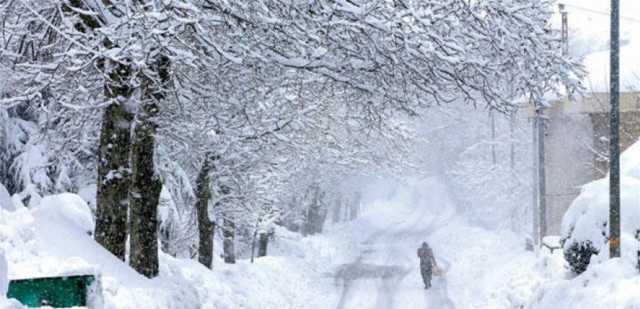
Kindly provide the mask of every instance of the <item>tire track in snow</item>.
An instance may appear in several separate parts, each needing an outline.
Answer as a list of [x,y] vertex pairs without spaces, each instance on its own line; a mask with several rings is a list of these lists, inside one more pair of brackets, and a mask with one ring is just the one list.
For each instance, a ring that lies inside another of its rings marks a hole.
[[[405,284],[412,271],[418,272],[418,265],[409,257],[415,254],[414,250],[420,242],[426,239],[435,231],[448,221],[449,216],[443,217],[438,220],[430,220],[426,228],[417,228],[426,222],[430,208],[420,207],[411,213],[410,217],[417,218],[407,227],[402,226],[407,220],[391,224],[386,228],[375,232],[362,243],[366,248],[362,250],[354,262],[346,264],[339,268],[335,275],[336,282],[342,281],[342,289],[337,309],[346,309],[349,302],[358,298],[357,284],[370,283],[377,283],[375,308],[388,309],[396,307],[397,295],[412,292],[417,295],[422,294],[427,308],[454,309],[454,304],[448,296],[446,279],[434,277],[434,286],[429,290],[424,290],[421,285],[421,280],[418,287]],[[383,258],[381,265],[364,262],[373,258]],[[365,293],[364,297],[372,297]],[[443,263],[448,265],[447,260]],[[412,285],[416,283],[409,281]]]

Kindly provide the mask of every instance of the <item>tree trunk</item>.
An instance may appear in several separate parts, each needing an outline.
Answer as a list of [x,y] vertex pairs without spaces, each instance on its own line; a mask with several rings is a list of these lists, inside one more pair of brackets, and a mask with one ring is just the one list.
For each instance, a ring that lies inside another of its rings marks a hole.
[[223,248],[224,262],[230,264],[235,264],[235,250],[234,246],[235,228],[235,224],[231,218],[224,216],[223,223]]
[[169,69],[170,61],[168,57],[160,55],[151,65],[159,83],[143,75],[143,97],[140,115],[137,120],[134,132],[134,140],[131,157],[132,165],[132,185],[130,195],[131,213],[130,252],[130,264],[135,270],[149,278],[157,276],[159,270],[158,253],[158,208],[162,184],[155,172],[154,158],[156,125],[154,117],[158,114],[159,103],[164,99],[165,88],[169,80]]
[[341,217],[342,205],[342,200],[340,197],[335,200],[335,204],[333,209],[332,218],[332,223],[335,223],[333,224],[340,222]]
[[349,206],[351,202],[349,197],[345,197],[343,201],[343,205],[342,210],[343,208],[343,213],[342,217],[343,217],[342,221],[349,221],[349,213],[351,208]]
[[[157,210],[162,187],[162,183],[155,174],[153,157],[154,153],[154,142],[155,124],[143,114],[138,120],[136,125],[132,153],[132,185],[130,195],[131,217],[130,252],[130,265],[138,272],[150,278],[155,277],[158,273],[158,266],[157,229],[158,229]],[[147,106],[151,109],[156,107]]]
[[197,201],[195,206],[197,214],[199,235],[198,260],[200,263],[208,268],[212,268],[213,248],[213,242],[215,223],[210,220],[208,208],[208,202],[210,198],[209,183],[209,173],[212,167],[210,161],[211,159],[208,154],[203,163],[196,182],[197,188]]
[[316,232],[318,233],[322,233],[323,231],[324,225],[326,221],[328,213],[327,207],[323,204],[320,204],[320,214],[317,223],[316,228]]
[[324,203],[324,199],[325,193],[318,188],[316,192],[315,204],[316,210],[316,217],[313,224],[313,230],[314,234],[322,233],[325,220],[327,216],[327,210]]
[[355,197],[350,206],[350,220],[356,220],[359,214],[359,211],[361,199],[361,195],[360,193],[356,193]]
[[315,187],[313,193],[313,197],[310,205],[307,211],[303,229],[303,235],[311,235],[316,234],[321,232],[324,222],[326,218],[326,211],[324,211],[322,203],[323,193],[319,187]]
[[267,249],[268,245],[269,235],[268,233],[260,233],[259,236],[259,242],[258,257],[263,257],[267,255]]
[[[97,67],[105,73],[104,93],[107,100],[111,101],[104,111],[101,127],[97,168],[96,219],[94,235],[96,241],[119,259],[124,260],[126,251],[128,191],[130,168],[129,164],[130,144],[130,125],[133,115],[124,107],[132,92],[129,82],[131,75],[131,68],[126,63],[117,63],[101,58],[97,62]],[[63,3],[61,7],[63,13],[77,18],[74,27],[79,32],[93,35],[93,31],[102,26],[100,22],[82,0],[71,0]],[[116,47],[106,36],[102,42],[106,50]]]
[[105,97],[114,100],[118,100],[107,107],[103,116],[99,145],[96,208],[95,240],[119,259],[124,260],[126,252],[127,222],[128,192],[130,181],[130,166],[129,162],[130,148],[130,125],[133,115],[125,109],[124,104],[131,92],[128,82],[130,71],[128,66],[116,63],[105,85]]

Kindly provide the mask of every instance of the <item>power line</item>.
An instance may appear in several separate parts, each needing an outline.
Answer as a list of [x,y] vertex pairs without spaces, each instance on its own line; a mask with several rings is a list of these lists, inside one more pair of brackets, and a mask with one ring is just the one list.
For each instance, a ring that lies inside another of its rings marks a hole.
[[[584,11],[588,12],[605,16],[610,16],[610,13],[589,8],[579,6],[570,4],[563,4],[567,7],[570,7],[575,9]],[[635,18],[631,17],[620,16],[620,19],[629,21],[631,22],[640,23],[640,19]]]

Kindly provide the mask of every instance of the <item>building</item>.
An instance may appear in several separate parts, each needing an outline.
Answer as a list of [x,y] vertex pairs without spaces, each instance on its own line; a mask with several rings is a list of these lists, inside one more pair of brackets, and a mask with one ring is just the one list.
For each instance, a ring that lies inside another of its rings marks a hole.
[[[609,135],[609,94],[602,92],[588,93],[583,97],[573,102],[565,100],[556,101],[550,108],[545,110],[546,121],[545,138],[545,149],[547,228],[547,235],[559,235],[562,217],[574,199],[578,196],[581,186],[596,179],[604,177],[608,171]],[[640,92],[622,92],[620,100],[620,134],[621,150],[624,150],[640,138]]]

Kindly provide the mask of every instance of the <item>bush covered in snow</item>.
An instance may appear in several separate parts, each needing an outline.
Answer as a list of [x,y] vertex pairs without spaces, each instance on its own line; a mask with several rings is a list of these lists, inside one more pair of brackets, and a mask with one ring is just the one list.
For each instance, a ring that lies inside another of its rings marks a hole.
[[568,248],[564,248],[564,258],[569,264],[571,271],[578,274],[584,272],[587,268],[590,262],[592,256],[598,254],[598,250],[594,248],[592,243],[589,241],[580,243],[578,242],[571,243]]
[[[609,222],[609,181],[608,176],[583,186],[581,193],[573,202],[563,218],[561,230],[561,242],[563,246],[565,258],[575,273],[582,273],[587,267],[592,257],[601,253],[608,255]],[[636,260],[639,246],[640,228],[640,142],[637,142],[621,155],[621,244],[623,257]]]

